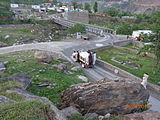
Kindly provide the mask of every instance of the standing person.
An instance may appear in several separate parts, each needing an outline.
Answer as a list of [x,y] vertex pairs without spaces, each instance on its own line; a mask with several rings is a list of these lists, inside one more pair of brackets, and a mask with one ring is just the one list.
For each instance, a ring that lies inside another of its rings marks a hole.
[[144,73],[143,80],[141,83],[144,87],[146,90],[147,82],[149,75],[146,73]]

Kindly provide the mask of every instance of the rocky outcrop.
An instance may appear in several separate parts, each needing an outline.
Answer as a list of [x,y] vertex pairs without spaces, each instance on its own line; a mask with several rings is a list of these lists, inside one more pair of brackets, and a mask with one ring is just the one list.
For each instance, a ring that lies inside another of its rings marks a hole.
[[58,64],[57,67],[58,71],[61,72],[66,72],[67,70],[67,65],[63,64]]
[[132,80],[124,78],[118,78],[113,80],[109,79],[105,79],[97,82],[90,83],[86,83],[74,85],[68,88],[66,91],[62,92],[61,96],[61,100],[64,104],[63,107],[74,106],[78,107],[81,112],[84,113],[89,112],[93,113],[94,112],[101,115],[105,115],[108,113],[119,113],[121,114],[130,113],[135,109],[128,109],[127,110],[126,105],[142,105],[146,104],[149,98],[149,92],[139,83],[137,83]]
[[72,107],[63,108],[65,109],[61,110],[61,112],[66,118],[70,118],[71,116],[77,114],[81,114],[79,113],[77,108],[70,106]]
[[54,52],[42,51],[36,51],[34,56],[37,60],[38,62],[42,62],[49,63],[53,61],[51,60],[55,60],[61,58],[61,54],[59,53]]
[[85,117],[92,120],[97,119],[98,119],[98,114],[96,113],[89,113],[85,114]]
[[160,118],[160,112],[152,111],[144,111],[146,112],[138,113],[124,115],[124,118],[122,119],[127,120],[159,120]]
[[49,52],[43,51],[36,51],[34,56],[37,60],[39,62],[44,62],[48,63],[52,62],[52,58]]
[[5,105],[7,103],[11,103],[16,102],[4,96],[0,96],[0,106]]
[[0,78],[0,81],[13,81],[13,80],[17,81],[22,84],[22,88],[25,89],[27,89],[31,83],[32,81],[27,74],[19,73],[17,73],[9,77]]
[[60,110],[58,110],[56,106],[52,104],[52,102],[48,100],[48,99],[44,97],[40,97],[33,94],[24,90],[18,89],[14,89],[16,90],[8,90],[5,92],[10,93],[16,93],[21,96],[25,99],[25,101],[37,100],[50,105],[52,115],[52,119],[55,120],[67,120],[66,116],[64,116]]

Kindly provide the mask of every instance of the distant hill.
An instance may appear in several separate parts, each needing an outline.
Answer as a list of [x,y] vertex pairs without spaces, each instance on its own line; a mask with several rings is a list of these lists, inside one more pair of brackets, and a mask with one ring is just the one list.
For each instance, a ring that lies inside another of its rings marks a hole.
[[[122,10],[128,12],[140,14],[138,13],[148,13],[148,14],[154,11],[159,10],[160,10],[160,0],[97,0],[99,4],[99,8],[100,12],[101,12],[109,7],[114,7]],[[89,3],[93,4],[95,0],[76,0],[80,3],[91,2]],[[62,2],[66,2],[70,3],[71,0],[57,0]]]

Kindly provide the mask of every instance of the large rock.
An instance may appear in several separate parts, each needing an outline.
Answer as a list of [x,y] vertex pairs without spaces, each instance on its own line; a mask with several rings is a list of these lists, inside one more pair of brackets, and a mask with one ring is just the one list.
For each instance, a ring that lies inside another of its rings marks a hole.
[[124,118],[122,119],[127,120],[160,120],[160,112],[152,111],[144,111],[146,112],[138,113],[124,115]]
[[98,118],[98,114],[96,113],[89,113],[85,114],[85,117],[89,119],[94,120]]
[[70,106],[72,107],[63,108],[65,109],[61,110],[61,112],[66,118],[70,118],[71,116],[77,114],[81,114],[79,113],[77,108]]
[[127,110],[126,105],[142,105],[146,104],[149,98],[149,93],[141,84],[137,83],[132,80],[124,78],[118,78],[113,80],[109,79],[105,79],[97,82],[90,83],[86,83],[74,85],[68,88],[66,91],[62,92],[61,96],[61,100],[64,104],[62,105],[63,107],[74,106],[78,107],[82,113],[87,113],[88,111],[92,113],[94,112],[101,115],[105,115],[108,113],[119,113],[121,114],[130,113],[134,110],[132,109],[128,109]]
[[11,103],[16,102],[4,96],[0,96],[0,106],[5,105],[7,103]]
[[13,90],[8,90],[5,92],[10,93],[16,93],[24,98],[26,101],[37,100],[50,105],[50,106],[52,113],[52,118],[53,116],[52,120],[67,120],[66,115],[65,117],[59,109],[58,110],[56,106],[52,104],[52,102],[48,100],[48,99],[44,97],[40,97],[33,94],[24,90],[19,89],[15,89]]
[[62,72],[67,73],[68,72],[67,67],[67,65],[63,64],[58,64],[53,66],[56,67],[59,72]]
[[40,62],[44,62],[49,63],[53,61],[51,60],[56,60],[60,58],[61,58],[61,53],[55,52],[41,51],[36,51],[34,57]]
[[32,81],[27,74],[19,73],[17,73],[9,77],[0,78],[0,81],[13,81],[13,80],[17,81],[22,84],[23,89],[27,89],[31,83]]
[[38,61],[39,62],[44,62],[48,63],[52,62],[52,57],[49,52],[43,51],[36,51],[34,56]]

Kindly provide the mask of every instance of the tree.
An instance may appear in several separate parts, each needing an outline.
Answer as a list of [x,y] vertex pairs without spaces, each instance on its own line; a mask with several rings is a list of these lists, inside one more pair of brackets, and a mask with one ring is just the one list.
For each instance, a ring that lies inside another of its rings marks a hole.
[[158,71],[159,73],[160,69],[160,12],[155,12],[153,13],[152,14],[152,15],[148,17],[146,16],[145,18],[143,14],[143,21],[149,22],[148,23],[149,26],[150,24],[150,28],[153,32],[153,34],[149,35],[143,35],[141,36],[145,39],[144,42],[152,42],[153,44],[154,45],[144,46],[141,51],[144,52],[144,51],[146,52],[150,52],[154,53],[155,57],[156,55],[156,61],[158,62],[155,62],[154,68],[156,68],[154,72]]
[[104,12],[106,13],[113,17],[115,17],[119,15],[119,10],[116,10],[118,9],[111,7],[113,8],[110,8],[106,11]]
[[72,0],[72,4],[75,11],[78,6],[77,1],[77,0]]
[[94,12],[94,13],[98,12],[98,5],[97,0],[94,4],[93,8]]
[[156,11],[158,12],[154,12],[151,16],[151,23],[152,21],[151,29],[155,34],[154,33],[155,37],[154,40],[153,38],[155,45],[155,47],[154,52],[157,58],[157,62],[156,65],[159,72],[160,70],[160,12]]
[[72,26],[74,27],[68,28],[69,33],[70,32],[71,33],[75,33],[79,32],[84,33],[86,29],[85,25],[79,24],[75,24],[77,25]]
[[87,10],[89,13],[93,13],[91,11],[91,7],[89,3],[85,3],[85,8],[83,9]]
[[83,9],[83,4],[81,3],[77,5],[78,10],[79,9]]

